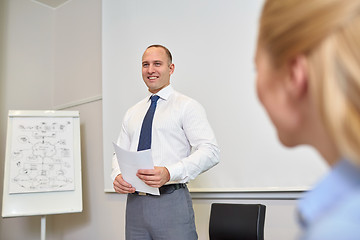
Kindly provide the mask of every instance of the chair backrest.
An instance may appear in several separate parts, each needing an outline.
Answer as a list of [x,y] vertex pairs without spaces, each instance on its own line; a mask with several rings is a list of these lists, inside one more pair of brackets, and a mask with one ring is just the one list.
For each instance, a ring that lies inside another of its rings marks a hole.
[[264,240],[264,230],[265,216],[266,206],[259,204],[231,204],[213,203],[211,206],[210,220],[209,227],[209,234],[210,240]]

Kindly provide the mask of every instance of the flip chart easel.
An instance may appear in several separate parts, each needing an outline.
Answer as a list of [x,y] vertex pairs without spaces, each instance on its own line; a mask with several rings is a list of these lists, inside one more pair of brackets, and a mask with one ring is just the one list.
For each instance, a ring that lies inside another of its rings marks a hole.
[[82,212],[81,156],[80,147],[80,120],[78,111],[18,111],[10,110],[8,116],[8,121],[3,194],[2,217],[12,217],[41,215],[41,240],[45,240],[46,234],[46,215],[53,214]]

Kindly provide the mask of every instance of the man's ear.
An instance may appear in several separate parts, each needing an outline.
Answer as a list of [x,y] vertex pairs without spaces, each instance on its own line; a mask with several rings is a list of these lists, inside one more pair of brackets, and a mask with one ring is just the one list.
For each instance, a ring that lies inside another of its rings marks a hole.
[[288,80],[286,84],[287,85],[286,87],[288,92],[291,96],[293,98],[298,99],[303,97],[307,94],[308,86],[308,75],[309,77],[308,68],[308,63],[306,57],[303,55],[298,55],[290,61],[288,70],[289,70]]
[[170,75],[172,75],[175,69],[175,66],[172,62],[169,67],[170,69]]

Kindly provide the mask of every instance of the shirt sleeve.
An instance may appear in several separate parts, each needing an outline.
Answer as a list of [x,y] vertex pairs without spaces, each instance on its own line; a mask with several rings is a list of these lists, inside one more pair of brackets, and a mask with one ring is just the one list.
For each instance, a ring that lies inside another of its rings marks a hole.
[[[127,122],[126,120],[127,118],[127,114],[126,114],[123,121],[119,135],[117,142],[117,145],[124,149],[127,149],[127,151],[130,147],[130,139],[126,130],[126,126]],[[110,175],[113,181],[115,180],[116,176],[120,174],[121,173],[115,153],[113,154],[112,163],[112,171],[111,175]]]
[[166,166],[170,174],[170,182],[187,182],[196,178],[200,174],[208,170],[219,163],[219,155],[220,151],[213,131],[208,121],[204,108],[199,103],[192,99],[185,107],[182,116],[183,129],[192,149],[191,154],[177,163],[169,166]]

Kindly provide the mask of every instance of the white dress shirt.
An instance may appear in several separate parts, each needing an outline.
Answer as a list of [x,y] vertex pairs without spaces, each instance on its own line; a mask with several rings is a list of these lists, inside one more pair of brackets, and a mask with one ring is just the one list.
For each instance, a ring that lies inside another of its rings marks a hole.
[[[155,166],[163,166],[167,168],[170,174],[170,183],[185,183],[195,178],[200,174],[208,170],[214,166],[219,162],[219,149],[214,134],[206,116],[204,108],[196,101],[184,95],[177,92],[169,85],[156,93],[160,98],[157,103],[152,128],[152,142],[151,147],[153,160]],[[150,105],[150,95],[129,109],[125,115],[120,132],[117,144],[124,149],[130,151],[137,151],[138,143],[143,119]],[[112,172],[111,176],[113,181],[117,175],[121,173],[115,155],[112,161]]]

